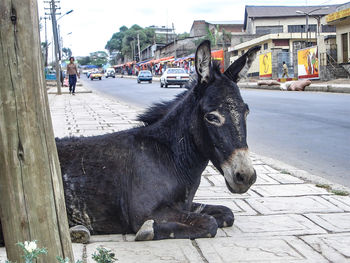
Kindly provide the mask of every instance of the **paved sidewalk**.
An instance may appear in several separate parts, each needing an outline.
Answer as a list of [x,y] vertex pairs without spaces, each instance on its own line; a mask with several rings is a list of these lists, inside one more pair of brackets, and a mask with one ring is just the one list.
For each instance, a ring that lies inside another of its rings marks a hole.
[[[134,235],[118,235],[92,236],[90,243],[86,245],[74,244],[76,259],[82,259],[86,262],[93,262],[91,256],[98,246],[103,246],[114,251],[118,262],[249,262],[350,262],[350,197],[336,195],[292,175],[288,171],[275,169],[265,163],[259,156],[252,154],[253,163],[258,174],[258,180],[248,192],[242,195],[232,194],[227,190],[223,178],[212,165],[208,166],[203,174],[201,185],[195,197],[196,201],[211,204],[221,204],[231,208],[235,215],[235,222],[233,227],[220,229],[215,238],[191,240],[171,240],[140,242],[134,242]],[[93,93],[74,95],[49,95],[49,99],[55,133],[56,137],[73,136],[90,136],[119,131],[137,125],[135,119],[140,109],[128,105],[122,102]],[[0,252],[0,263],[4,258],[4,248]]]

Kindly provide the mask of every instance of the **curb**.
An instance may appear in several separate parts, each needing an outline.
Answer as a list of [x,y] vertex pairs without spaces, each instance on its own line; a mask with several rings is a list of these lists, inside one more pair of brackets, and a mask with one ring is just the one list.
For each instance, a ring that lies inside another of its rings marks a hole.
[[[341,84],[312,84],[309,86],[305,87],[305,91],[310,92],[322,92],[341,93],[349,93],[350,95],[350,85],[344,86]],[[258,85],[257,83],[253,82],[252,83],[242,82],[243,83],[238,83],[239,88],[248,89],[272,90],[282,91],[281,86],[277,85],[267,86],[269,85]],[[116,77],[120,78],[133,79],[137,79],[137,77],[136,76],[124,75],[116,75]],[[160,77],[153,77],[153,81],[160,81]]]
[[260,154],[253,153],[254,155],[264,163],[279,171],[280,172],[285,172],[296,177],[308,182],[315,184],[316,186],[319,185],[331,192],[333,191],[337,191],[346,192],[348,196],[350,193],[350,188],[337,183],[335,183],[329,180],[317,175],[312,174],[304,170],[299,169],[293,166],[287,164],[281,161],[269,157],[258,155]]
[[[311,92],[322,92],[341,93],[350,93],[350,85],[345,86],[341,84],[312,84],[309,86],[305,87],[304,91]],[[269,85],[259,85],[256,83],[237,83],[240,88],[250,89],[271,90],[277,90],[281,91],[281,86],[277,85],[267,86]]]
[[[92,93],[92,90],[87,90],[83,91],[76,91],[75,94],[86,93]],[[53,91],[48,91],[47,94],[54,94],[58,95],[57,92]],[[70,94],[69,92],[63,91],[65,92],[61,92],[61,96],[63,94]]]

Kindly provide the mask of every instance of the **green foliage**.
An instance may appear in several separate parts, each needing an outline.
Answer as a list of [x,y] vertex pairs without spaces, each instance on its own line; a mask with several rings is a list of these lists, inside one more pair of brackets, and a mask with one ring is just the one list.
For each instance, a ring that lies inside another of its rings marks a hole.
[[89,64],[99,66],[97,67],[102,67],[104,65],[108,62],[108,54],[104,51],[98,51],[90,53],[90,60],[91,60]]
[[62,48],[63,57],[64,59],[68,59],[72,56],[72,52],[70,48],[64,48],[66,47]]
[[31,242],[25,241],[24,243],[20,242],[17,243],[17,244],[22,250],[24,255],[22,256],[25,261],[25,263],[33,263],[38,257],[38,256],[43,254],[47,254],[47,249],[45,248],[38,248],[37,245],[37,241],[35,240],[33,241],[29,241]]
[[190,34],[186,32],[182,33],[177,35],[177,39],[180,40],[190,37]]
[[139,37],[141,51],[149,45],[154,43],[156,39],[155,38],[155,34],[154,29],[150,28],[143,28],[136,24],[128,28],[125,26],[120,27],[118,32],[114,33],[111,38],[107,43],[105,47],[110,53],[115,51],[119,51],[118,58],[123,58],[126,56],[130,57],[138,53],[138,44],[137,42]]
[[99,67],[101,67],[107,63],[108,61],[108,54],[104,51],[98,51],[90,53],[90,56],[83,57],[77,60],[80,65],[95,65]]
[[96,254],[96,251],[92,256],[92,258],[95,262],[100,263],[112,263],[116,261],[115,254],[110,251],[112,250],[107,250],[106,248],[100,247],[98,249],[97,247],[98,254]]
[[79,59],[78,58],[78,63],[81,65],[89,65],[91,62],[90,56],[85,56],[87,57],[83,57]]
[[[70,263],[70,259],[68,258],[63,259],[63,258],[58,256],[56,257],[59,263]],[[83,263],[83,261],[82,260],[78,260],[78,261],[75,262],[77,263]]]

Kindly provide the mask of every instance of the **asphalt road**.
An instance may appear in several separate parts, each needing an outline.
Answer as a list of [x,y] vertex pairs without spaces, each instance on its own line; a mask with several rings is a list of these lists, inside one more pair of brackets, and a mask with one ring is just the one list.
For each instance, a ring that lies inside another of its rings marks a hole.
[[[350,95],[345,94],[298,92],[289,92],[258,90],[242,90],[242,95],[245,101],[249,104],[250,112],[248,119],[248,141],[251,151],[261,155],[268,156],[333,181],[350,187]],[[184,90],[179,88],[171,88],[165,89],[159,87],[159,82],[138,84],[132,79],[104,79],[100,81],[89,81],[83,75],[82,80],[92,89],[119,99],[137,106],[146,107],[155,102],[172,99],[175,95]]]

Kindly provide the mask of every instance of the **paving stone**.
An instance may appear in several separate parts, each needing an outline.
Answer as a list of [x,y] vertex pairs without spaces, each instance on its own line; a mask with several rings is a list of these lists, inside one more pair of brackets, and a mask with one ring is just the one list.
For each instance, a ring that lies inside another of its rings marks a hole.
[[246,193],[242,194],[233,194],[225,187],[219,187],[215,186],[213,187],[203,187],[198,189],[195,196],[195,200],[219,199],[243,198],[252,197],[257,197],[259,196],[255,193],[249,190]]
[[213,186],[211,184],[205,176],[202,176],[200,184],[199,188],[200,187],[208,187]]
[[243,262],[320,262],[329,262],[318,254],[303,242],[295,237],[262,237],[257,238],[237,236],[239,237],[208,239],[197,239],[196,241],[204,256],[208,262],[222,263]]
[[7,260],[6,251],[5,247],[0,247],[0,262],[2,263],[6,262],[4,261]]
[[276,184],[280,184],[280,183],[269,176],[269,175],[262,173],[257,175],[257,179],[254,185],[259,185]]
[[83,244],[73,243],[72,244],[73,253],[75,261],[79,260],[83,260],[84,246]]
[[237,216],[235,219],[235,228],[225,228],[224,231],[230,236],[245,234],[256,236],[294,235],[317,234],[323,234],[327,232],[318,226],[308,219],[301,215],[289,214],[283,215],[275,215],[253,216]]
[[347,212],[350,212],[350,196],[344,196],[331,195],[327,196],[323,196],[323,198],[324,198],[338,207],[342,209]]
[[297,197],[276,197],[254,198],[245,199],[252,207],[260,213],[265,215],[272,214],[287,214],[294,213],[298,214],[320,212],[343,212],[343,210],[337,207],[331,203],[322,198],[318,196],[301,196]]
[[124,240],[123,235],[119,234],[112,234],[110,235],[92,235],[90,238],[90,243],[103,242],[123,242]]
[[208,175],[219,174],[219,172],[212,167],[208,165],[204,171],[203,171],[202,175]]
[[256,165],[255,167],[254,165],[254,170],[255,168],[256,172],[258,175],[264,173],[271,173],[269,169],[268,170],[266,165]]
[[216,186],[222,187],[226,187],[225,181],[223,176],[220,174],[216,174],[214,175],[209,175],[208,174],[207,179],[210,181]]
[[320,226],[328,230],[329,231],[338,233],[343,232],[350,231],[350,213],[332,213],[328,214],[310,214],[304,215]]
[[282,185],[262,185],[264,186],[254,185],[253,184],[252,189],[261,195],[266,197],[279,196],[296,196],[317,195],[322,195],[330,194],[325,189],[317,187],[311,184],[292,184],[286,185],[280,184]]
[[288,174],[278,173],[269,173],[268,176],[269,176],[280,183],[285,184],[296,184],[305,183],[304,181],[298,178]]
[[214,200],[208,199],[210,200],[196,200],[196,202],[205,204],[218,205],[222,205],[227,207],[231,209],[233,212],[235,216],[248,215],[255,215],[258,213],[248,205],[244,200],[240,199],[230,199],[228,200],[224,199],[218,200]]
[[91,255],[95,252],[97,247],[102,246],[113,251],[115,254],[119,262],[137,263],[144,262],[150,262],[154,263],[159,262],[203,262],[199,254],[196,249],[192,244],[190,240],[179,240],[148,241],[144,242],[101,242],[87,245],[87,263],[91,263],[95,262],[91,259]]
[[339,263],[346,262],[350,262],[350,233],[346,233],[342,234],[337,234],[317,235],[303,236],[302,239],[311,246],[318,252],[320,253],[331,262],[335,262]]

